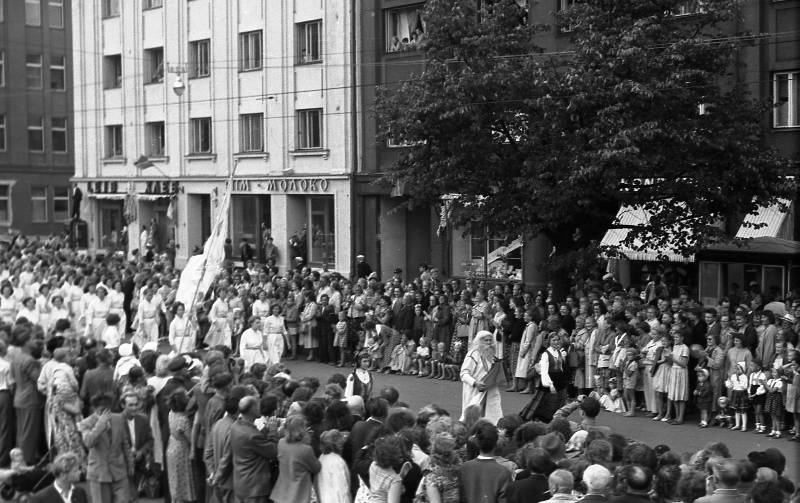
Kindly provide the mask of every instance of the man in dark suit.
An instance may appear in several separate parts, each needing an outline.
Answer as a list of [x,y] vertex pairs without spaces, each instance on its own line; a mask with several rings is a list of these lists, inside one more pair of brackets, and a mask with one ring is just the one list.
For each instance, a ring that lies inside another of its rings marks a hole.
[[383,398],[375,397],[368,400],[365,407],[367,416],[366,420],[356,422],[353,426],[346,440],[342,450],[343,458],[350,468],[350,475],[351,479],[350,484],[351,494],[354,499],[358,488],[358,475],[354,467],[357,453],[374,437],[374,432],[382,428],[388,413],[388,402]]
[[640,465],[627,465],[622,468],[619,475],[625,487],[625,493],[611,498],[611,501],[617,503],[650,503],[649,493],[653,480],[653,474],[650,469]]
[[29,503],[88,503],[87,494],[83,488],[75,485],[79,480],[81,467],[80,460],[77,455],[71,452],[66,452],[57,456],[51,464],[51,472],[55,477],[55,481],[50,485],[30,496]]
[[410,337],[413,328],[415,315],[413,306],[414,302],[414,296],[410,293],[406,293],[402,299],[402,304],[398,312],[395,317],[394,327],[397,331]]
[[127,425],[128,439],[131,449],[134,469],[130,482],[132,490],[134,497],[140,480],[146,473],[152,457],[154,444],[154,439],[148,418],[141,413],[140,397],[134,393],[128,393],[123,398],[123,404],[122,416]]
[[270,465],[277,460],[277,439],[274,433],[265,430],[260,432],[253,423],[259,415],[259,403],[256,397],[248,396],[240,400],[239,405],[240,418],[231,426],[230,437],[230,445],[233,468],[233,491],[236,500],[245,500],[249,503],[267,503],[273,482],[270,475]]

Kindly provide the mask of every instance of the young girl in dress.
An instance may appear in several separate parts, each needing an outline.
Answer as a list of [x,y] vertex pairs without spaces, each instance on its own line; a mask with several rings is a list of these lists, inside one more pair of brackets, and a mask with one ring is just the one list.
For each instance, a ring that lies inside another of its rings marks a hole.
[[709,380],[709,371],[703,367],[697,370],[697,383],[693,394],[695,398],[695,403],[699,410],[701,415],[700,420],[699,427],[706,428],[708,425],[713,398],[713,392]]
[[748,398],[754,410],[755,428],[754,433],[764,433],[766,430],[766,425],[764,419],[764,407],[766,400],[766,389],[765,385],[767,380],[767,376],[761,369],[761,363],[757,360],[753,360],[750,364],[748,383]]
[[[343,367],[345,364],[347,346],[348,342],[347,338],[348,332],[347,313],[341,310],[338,314],[338,320],[334,329],[334,347],[338,350],[339,356],[338,367]],[[365,344],[368,348],[371,344],[369,340],[366,340]],[[367,331],[366,338],[368,339],[371,331]]]
[[636,401],[636,389],[639,373],[639,356],[638,351],[634,348],[627,348],[625,351],[625,360],[623,374],[622,378],[623,382],[623,395],[625,404],[627,411],[624,416],[630,417],[635,415]]
[[405,349],[403,355],[404,358],[401,365],[400,373],[404,375],[413,375],[412,371],[414,364],[414,359],[416,351],[416,344],[413,339],[409,339],[405,344]]
[[772,429],[767,435],[768,437],[781,438],[783,427],[783,417],[785,410],[783,393],[784,389],[783,372],[779,369],[772,369],[771,374],[771,378],[765,383],[766,395],[765,412],[770,414]]
[[441,362],[443,357],[446,355],[446,346],[444,342],[438,342],[431,352],[431,360],[430,364],[431,370],[430,374],[427,376],[430,378],[439,378],[444,372]]
[[746,363],[742,361],[735,364],[734,371],[726,382],[726,387],[731,390],[731,401],[730,405],[735,414],[734,425],[729,429],[747,431],[747,412],[749,407],[748,392],[748,376],[746,372]]
[[416,373],[420,377],[426,377],[430,373],[429,368],[431,349],[428,337],[424,336],[420,338],[418,347],[416,349],[413,359],[413,363],[411,372],[412,374]]
[[347,378],[345,390],[345,398],[357,395],[362,397],[365,403],[370,399],[373,386],[373,379],[369,367],[371,359],[368,353],[362,352],[356,358],[358,366],[353,371]]

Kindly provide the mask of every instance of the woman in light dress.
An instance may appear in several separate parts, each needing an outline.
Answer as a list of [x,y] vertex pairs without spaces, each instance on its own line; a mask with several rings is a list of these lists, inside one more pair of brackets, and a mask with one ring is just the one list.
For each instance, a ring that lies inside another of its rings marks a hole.
[[124,294],[122,291],[122,282],[116,279],[113,283],[113,288],[108,295],[110,302],[110,312],[117,314],[120,318],[120,326],[123,331],[127,325],[127,321],[124,306]]
[[13,294],[15,289],[9,284],[5,284],[0,291],[0,318],[4,323],[13,324],[16,319],[17,313],[19,309],[19,306],[17,301]]
[[643,359],[642,362],[644,367],[641,374],[643,379],[643,388],[646,408],[650,415],[655,416],[659,411],[656,405],[657,396],[656,395],[653,370],[662,347],[661,339],[659,335],[655,333],[651,333],[649,339],[642,350]]
[[106,318],[110,311],[110,302],[108,298],[106,288],[102,286],[98,286],[94,295],[88,303],[85,313],[86,324],[85,335],[88,337],[92,337],[97,340],[100,340],[106,327]]
[[668,422],[678,425],[683,423],[686,404],[689,398],[689,380],[688,371],[689,349],[684,343],[686,329],[680,329],[676,327],[673,330],[673,336],[674,344],[671,354],[667,354],[667,360],[671,365],[670,371],[667,383],[667,391],[669,403],[668,416],[669,418],[669,409],[674,408],[675,414],[675,418]]
[[71,282],[67,282],[62,289],[62,293],[64,297],[66,305],[70,312],[70,320],[73,328],[78,333],[83,332],[85,322],[83,309],[84,305],[83,300],[84,292],[81,284],[83,280],[79,277],[74,277]]
[[56,322],[62,319],[70,320],[70,312],[64,304],[64,300],[62,296],[58,294],[53,294],[50,299],[50,326],[45,328],[49,331],[54,329]]
[[217,298],[212,305],[208,315],[209,321],[211,325],[205,338],[204,342],[210,348],[220,345],[232,348],[232,313],[228,304],[228,300],[229,292],[223,288],[219,288],[217,294]]
[[315,330],[316,324],[317,305],[315,301],[313,292],[308,292],[305,297],[305,303],[300,316],[300,324],[301,344],[308,352],[307,360],[310,361],[314,359],[314,354],[315,350],[319,345]]
[[528,374],[531,363],[537,356],[539,348],[534,346],[538,338],[538,326],[534,318],[534,311],[529,309],[524,312],[523,319],[526,324],[521,341],[514,378],[515,380],[514,389],[528,394],[530,386],[527,382]]
[[137,313],[133,321],[132,327],[136,334],[136,339],[140,346],[150,342],[158,343],[159,331],[159,316],[161,305],[160,299],[156,299],[152,288],[147,288],[144,292],[143,297],[139,303]]
[[265,338],[262,331],[261,318],[254,315],[249,320],[249,328],[242,333],[239,343],[239,353],[244,362],[244,371],[247,372],[255,363],[268,364],[268,357],[266,349]]
[[475,295],[471,311],[469,330],[469,344],[471,349],[476,334],[480,331],[489,330],[490,312],[490,306],[486,298],[486,291],[479,287]]
[[17,313],[16,320],[23,318],[34,324],[39,324],[39,317],[38,312],[36,309],[35,300],[31,297],[26,297],[22,300],[22,304],[20,308]]
[[42,283],[38,288],[38,294],[35,300],[35,309],[36,309],[39,322],[38,323],[43,327],[46,332],[49,332],[54,320],[52,320],[52,306],[50,302],[51,290],[50,284],[46,283]]
[[252,315],[260,318],[263,326],[266,322],[266,318],[270,316],[271,311],[270,307],[270,303],[265,290],[260,290],[258,293],[258,297],[256,301],[252,303],[251,309]]
[[191,352],[195,350],[197,329],[195,316],[187,316],[184,304],[180,302],[176,302],[173,307],[173,311],[174,317],[170,323],[168,339],[173,352],[176,354],[181,354]]
[[290,342],[284,318],[281,314],[281,307],[277,303],[271,306],[271,314],[262,323],[262,330],[266,338],[266,342],[268,361],[268,365],[279,363],[283,354],[285,349],[292,349],[291,340]]

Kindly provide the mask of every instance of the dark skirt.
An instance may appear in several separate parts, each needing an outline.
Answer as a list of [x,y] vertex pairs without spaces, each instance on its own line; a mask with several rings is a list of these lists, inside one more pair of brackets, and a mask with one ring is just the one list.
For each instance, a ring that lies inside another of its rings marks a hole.
[[558,390],[555,394],[546,389],[538,388],[534,393],[530,401],[519,414],[523,421],[527,421],[538,420],[548,424],[552,420],[555,413],[559,409],[564,405],[566,398],[566,390]]
[[746,391],[742,390],[734,390],[732,394],[730,406],[738,412],[742,412],[746,411],[749,407],[749,400]]
[[516,342],[509,344],[508,357],[507,359],[510,370],[510,376],[513,378],[516,373],[517,366],[517,362],[520,350],[520,344]]
[[784,398],[781,392],[777,391],[778,392],[768,392],[765,404],[764,412],[769,414],[780,415],[782,416],[785,412],[784,403]]

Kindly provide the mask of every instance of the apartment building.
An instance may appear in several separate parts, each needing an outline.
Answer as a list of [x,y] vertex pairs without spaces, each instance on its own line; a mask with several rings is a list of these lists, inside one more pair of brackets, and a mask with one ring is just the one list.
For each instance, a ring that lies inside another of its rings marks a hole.
[[205,240],[230,179],[232,194],[228,228],[235,258],[244,239],[258,252],[270,235],[279,251],[278,265],[284,269],[298,253],[311,265],[349,272],[352,263],[351,214],[352,167],[354,162],[352,59],[352,12],[349,1],[229,0],[96,0],[73,3],[75,68],[76,167],[74,181],[83,190],[91,251],[102,251],[176,248],[176,265],[180,267]]
[[0,0],[0,234],[17,233],[34,236],[45,236],[64,233],[70,218],[70,191],[69,180],[73,172],[72,75],[70,16],[70,0]]

